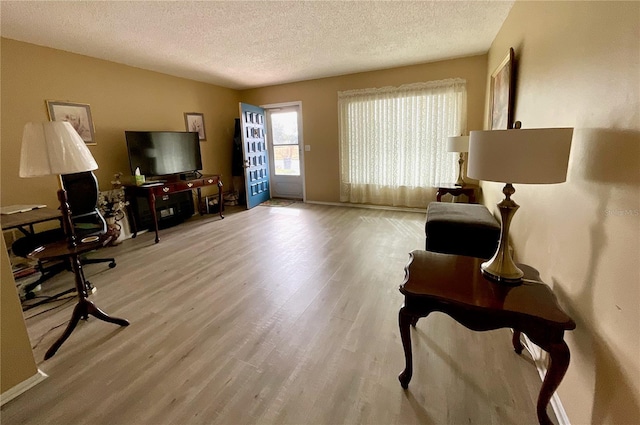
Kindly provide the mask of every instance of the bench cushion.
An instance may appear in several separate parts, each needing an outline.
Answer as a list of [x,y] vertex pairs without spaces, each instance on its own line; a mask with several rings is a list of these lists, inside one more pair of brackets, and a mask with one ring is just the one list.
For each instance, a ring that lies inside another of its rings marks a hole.
[[436,252],[484,258],[491,258],[497,249],[500,233],[500,224],[484,205],[476,204],[431,202],[428,207],[425,229],[426,237],[426,250]]

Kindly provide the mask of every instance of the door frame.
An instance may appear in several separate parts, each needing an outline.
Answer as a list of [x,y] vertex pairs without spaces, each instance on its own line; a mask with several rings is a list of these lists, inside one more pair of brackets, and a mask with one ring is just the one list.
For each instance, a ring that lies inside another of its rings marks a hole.
[[[306,146],[304,143],[302,101],[293,101],[289,102],[286,102],[262,105],[258,105],[265,110],[265,119],[269,110],[275,110],[287,107],[298,107],[298,128],[299,142],[300,170],[302,182],[302,187],[303,203],[306,203],[306,182],[305,163],[304,158]],[[273,146],[269,137],[267,141],[267,151],[270,158],[274,158]],[[270,168],[270,174],[271,172],[271,166]]]

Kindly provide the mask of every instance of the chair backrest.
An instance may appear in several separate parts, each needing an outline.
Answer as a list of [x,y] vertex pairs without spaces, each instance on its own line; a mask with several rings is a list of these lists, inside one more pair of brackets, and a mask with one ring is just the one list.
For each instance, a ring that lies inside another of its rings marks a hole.
[[71,216],[77,236],[86,235],[94,233],[102,233],[106,231],[106,222],[98,210],[98,206],[99,188],[97,179],[95,175],[92,171],[62,175],[62,179],[64,187],[67,193],[68,202],[71,210]]
[[69,205],[73,216],[80,215],[93,212],[98,207],[98,198],[99,192],[97,179],[95,175],[92,171],[62,175],[63,184],[66,191]]

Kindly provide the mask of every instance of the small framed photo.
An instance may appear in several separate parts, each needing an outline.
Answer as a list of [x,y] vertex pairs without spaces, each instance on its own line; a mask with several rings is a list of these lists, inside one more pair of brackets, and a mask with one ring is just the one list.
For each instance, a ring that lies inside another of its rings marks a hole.
[[513,104],[514,100],[513,87],[514,49],[510,48],[509,52],[497,68],[491,75],[490,104],[490,116],[489,126],[490,130],[509,129],[512,127],[513,119]]
[[189,112],[184,113],[186,130],[190,132],[197,132],[199,135],[199,141],[206,141],[206,136],[203,113]]
[[46,103],[50,121],[65,121],[70,122],[83,140],[88,145],[96,145],[95,134],[91,112],[90,105],[86,104],[57,101],[45,100]]

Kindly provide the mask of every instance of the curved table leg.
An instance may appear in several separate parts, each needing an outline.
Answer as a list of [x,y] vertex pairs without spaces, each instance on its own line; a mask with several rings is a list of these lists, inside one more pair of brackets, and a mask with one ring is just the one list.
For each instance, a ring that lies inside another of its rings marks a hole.
[[47,351],[44,356],[44,360],[51,358],[68,338],[71,334],[77,325],[80,319],[86,315],[86,310],[82,304],[78,303],[74,308],[71,318],[64,332]]
[[155,235],[155,243],[159,243],[159,230],[158,219],[156,209],[156,197],[152,190],[150,191],[148,195],[148,202],[154,223]]
[[99,308],[92,302],[88,300],[83,300],[86,304],[87,313],[105,322],[117,324],[121,326],[127,326],[130,324],[126,319],[116,318],[110,316],[104,312]]
[[51,358],[69,337],[77,325],[80,319],[84,319],[90,315],[106,322],[117,324],[121,326],[127,326],[130,324],[126,319],[115,318],[108,315],[94,305],[94,303],[86,299],[81,299],[74,308],[71,319],[64,332],[48,350],[45,355],[44,360]]
[[521,335],[521,331],[514,329],[513,332],[512,342],[514,349],[517,354],[521,354],[523,350],[523,346],[520,339]]
[[417,316],[412,316],[411,319],[411,323],[410,321],[411,326],[415,328],[417,325],[417,321],[418,323],[419,317]]
[[540,425],[553,425],[545,410],[553,394],[559,385],[567,370],[570,359],[570,353],[568,347],[562,339],[560,342],[550,344],[546,347],[542,347],[550,354],[549,366],[542,385],[538,399],[537,406],[537,414]]
[[87,299],[88,294],[87,287],[87,282],[85,279],[81,263],[79,259],[79,255],[72,255],[71,262],[75,277],[75,284],[78,295],[78,302],[74,308],[70,321],[64,332],[47,351],[44,358],[46,360],[52,357],[71,334],[81,318],[87,320],[90,314],[100,320],[111,323],[117,324],[121,326],[128,326],[129,322],[125,319],[115,318],[111,317],[95,306],[95,304]]
[[223,184],[221,180],[219,180],[218,183],[218,203],[219,215],[221,219],[224,219],[223,210],[223,199],[222,192]]
[[407,389],[412,376],[412,351],[411,344],[410,325],[414,323],[414,316],[407,313],[405,305],[399,310],[399,328],[405,356],[405,368],[398,378],[403,388]]

